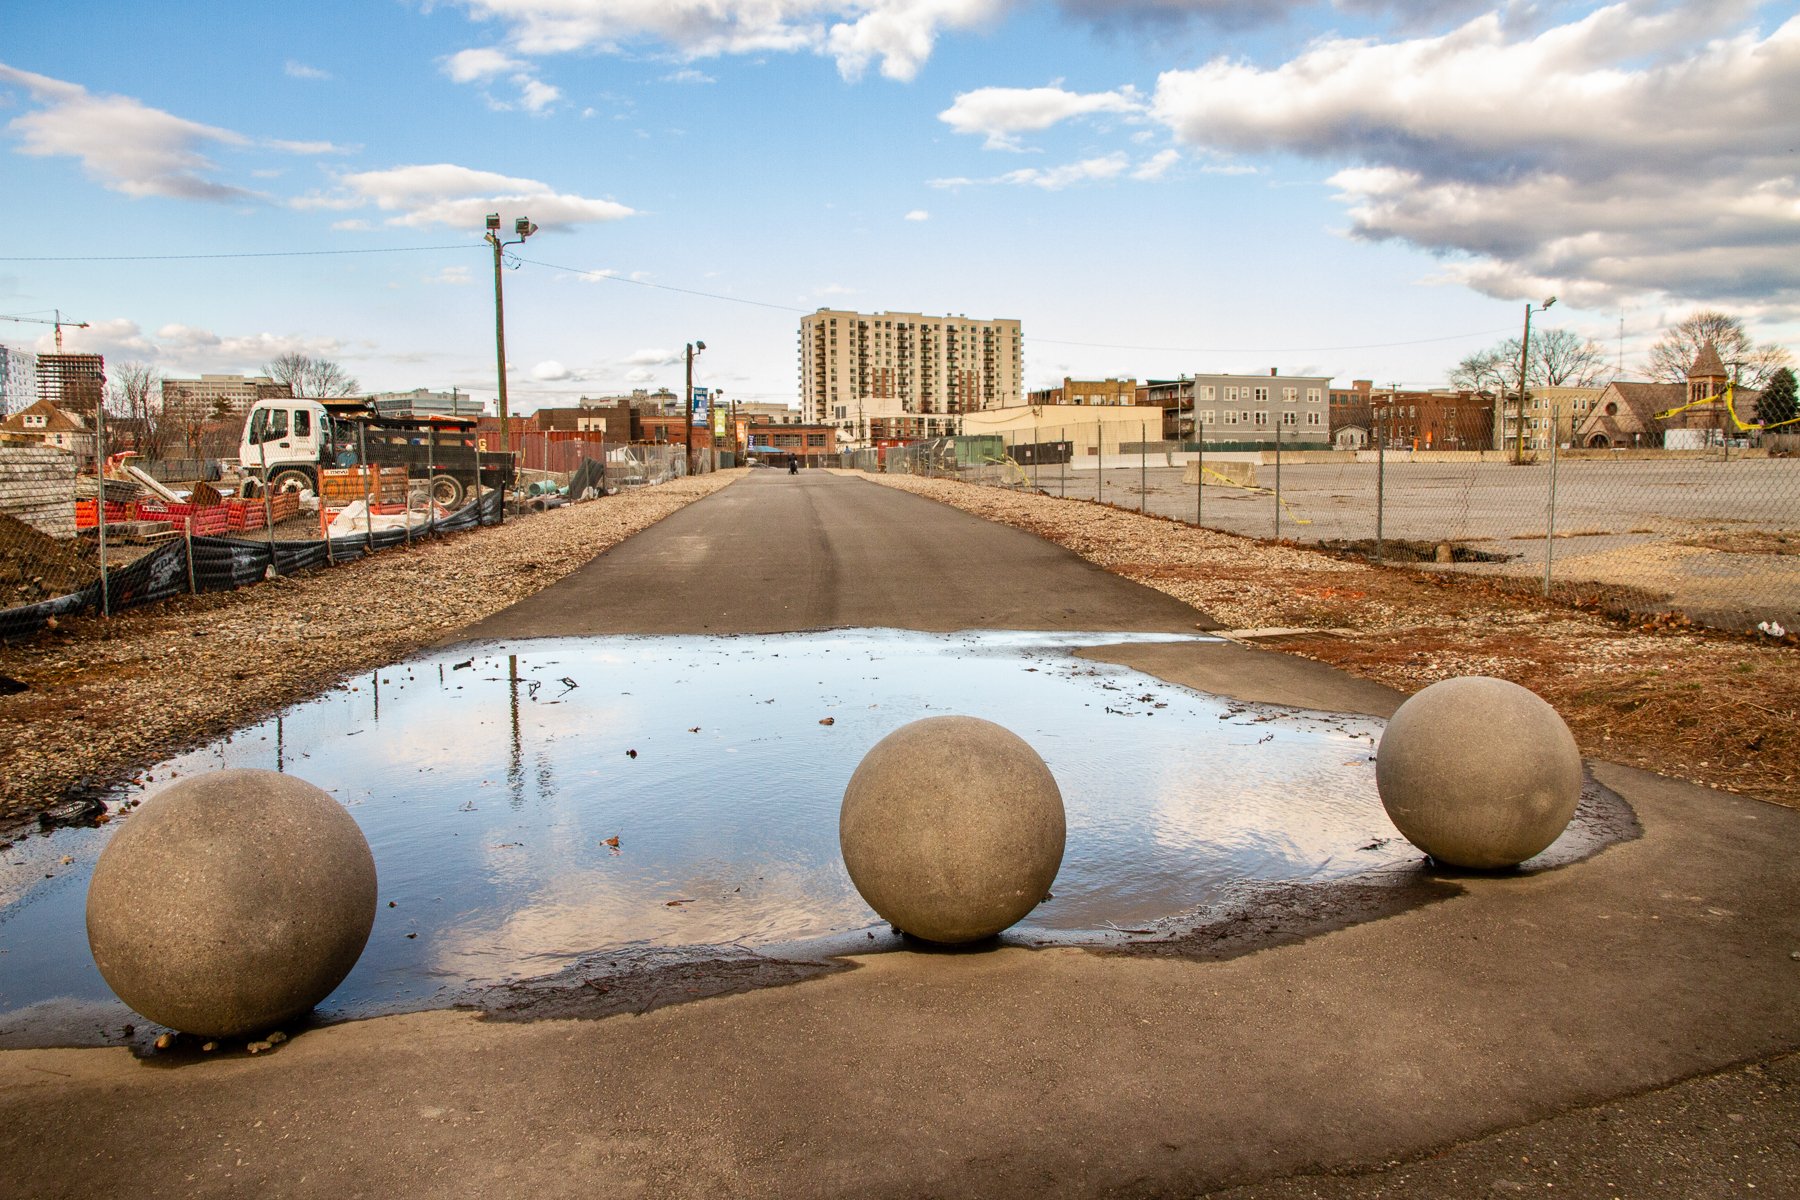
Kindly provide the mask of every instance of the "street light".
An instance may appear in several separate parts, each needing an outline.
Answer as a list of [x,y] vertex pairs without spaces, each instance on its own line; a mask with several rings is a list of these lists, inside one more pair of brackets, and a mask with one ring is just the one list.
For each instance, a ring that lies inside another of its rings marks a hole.
[[501,220],[499,214],[491,213],[486,216],[486,232],[484,238],[493,248],[496,316],[496,336],[498,372],[498,405],[500,425],[500,453],[505,454],[509,449],[508,408],[502,286],[502,263],[504,246],[522,243],[538,230],[526,217],[518,217],[514,225],[515,239],[502,241],[500,234]]
[[[1552,296],[1536,309],[1528,303],[1525,309],[1524,329],[1521,352],[1518,429],[1515,441],[1515,465],[1523,464],[1524,434],[1526,416],[1527,376],[1531,315],[1535,312],[1546,311],[1556,303],[1556,297]],[[1553,440],[1556,432],[1552,430],[1551,435]]]
[[692,445],[694,400],[693,375],[693,362],[696,355],[707,348],[703,340],[687,343],[685,352],[686,374],[686,392],[684,402],[684,451],[687,471],[691,473],[693,469]]

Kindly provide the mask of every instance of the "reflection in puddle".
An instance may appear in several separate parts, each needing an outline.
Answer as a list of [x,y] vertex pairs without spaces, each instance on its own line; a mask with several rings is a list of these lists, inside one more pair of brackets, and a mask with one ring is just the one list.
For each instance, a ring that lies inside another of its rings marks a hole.
[[[1093,939],[1179,915],[1236,882],[1328,878],[1418,858],[1388,823],[1375,794],[1371,753],[1380,722],[1235,705],[1122,667],[1072,657],[1072,647],[1140,640],[1117,634],[923,633],[858,630],[765,637],[617,637],[488,644],[396,664],[212,746],[160,765],[128,797],[156,792],[174,778],[226,766],[284,769],[333,792],[361,823],[378,861],[381,908],[364,958],[323,1008],[328,1015],[366,1015],[448,1004],[490,984],[553,973],[600,949],[776,945],[879,926],[843,871],[835,836],[840,795],[863,753],[903,722],[953,712],[993,719],[1020,734],[1044,757],[1064,790],[1069,845],[1053,896],[1020,926],[1028,936]],[[27,840],[0,854],[0,1045],[92,1039],[132,1019],[105,988],[87,952],[82,916],[87,875],[110,830],[101,827]]]

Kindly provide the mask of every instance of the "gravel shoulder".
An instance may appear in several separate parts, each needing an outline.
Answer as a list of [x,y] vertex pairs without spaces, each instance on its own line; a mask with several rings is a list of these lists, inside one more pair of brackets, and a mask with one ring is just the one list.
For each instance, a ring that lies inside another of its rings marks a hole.
[[741,470],[692,477],[429,541],[231,592],[203,594],[137,609],[109,620],[89,616],[65,621],[31,639],[0,645],[0,674],[26,685],[26,690],[0,697],[0,823],[64,806],[162,759],[327,689],[346,677],[401,658],[560,579],[612,546],[739,478]]
[[1665,618],[1631,623],[1582,609],[1583,596],[1546,601],[1530,584],[1412,567],[1386,567],[1297,546],[1232,535],[1086,501],[913,476],[867,474],[865,478],[1035,533],[1097,565],[1189,603],[1248,641],[1322,662],[1408,693],[1442,679],[1465,674],[1497,675],[1530,688],[1559,708],[1586,754],[1790,806],[1800,805],[1800,662],[1793,634],[1782,643],[1709,633]]

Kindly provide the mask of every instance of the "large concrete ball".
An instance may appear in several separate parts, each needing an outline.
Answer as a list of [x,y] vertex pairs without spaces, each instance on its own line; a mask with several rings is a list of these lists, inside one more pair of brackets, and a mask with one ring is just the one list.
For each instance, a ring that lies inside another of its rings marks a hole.
[[219,1038],[266,1031],[309,1010],[333,991],[355,964],[372,929],[377,903],[375,864],[369,846],[356,822],[330,795],[310,783],[271,771],[234,769],[184,779],[144,804],[117,832],[97,861],[89,887],[86,914],[89,945],[103,978],[127,1005],[151,1020],[183,1032]]
[[865,755],[847,786],[840,814],[840,848],[850,877],[865,901],[882,917],[907,934],[931,941],[954,944],[987,938],[1016,923],[1046,897],[1059,869],[1065,845],[1065,818],[1061,794],[1049,769],[1026,742],[997,724],[971,717],[945,716],[917,720],[888,735]]
[[1534,856],[1554,842],[1571,820],[1580,799],[1583,775],[1581,757],[1571,732],[1555,710],[1530,690],[1502,679],[1469,675],[1437,682],[1407,699],[1389,721],[1378,748],[1376,779],[1381,800],[1392,822],[1409,841],[1439,862],[1475,869],[1508,868]]

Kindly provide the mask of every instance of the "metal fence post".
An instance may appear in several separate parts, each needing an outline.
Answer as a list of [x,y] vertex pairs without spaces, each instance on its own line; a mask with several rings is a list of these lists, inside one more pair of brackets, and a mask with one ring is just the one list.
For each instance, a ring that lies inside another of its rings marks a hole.
[[1378,563],[1383,560],[1384,507],[1385,437],[1382,427],[1383,422],[1381,414],[1374,421],[1377,449],[1377,501],[1374,561]]
[[1146,513],[1147,507],[1147,428],[1141,421],[1140,426],[1140,514]]
[[1103,438],[1104,428],[1103,423],[1097,420],[1095,424],[1096,450],[1096,502],[1103,502]]
[[98,404],[96,412],[96,478],[98,487],[96,509],[100,583],[103,617],[110,617],[110,584],[107,570],[106,505],[105,471],[106,453],[105,402],[103,397]]
[[1196,455],[1195,459],[1196,473],[1196,527],[1203,526],[1204,444],[1203,430],[1196,416]]
[[[1278,420],[1275,427],[1275,465],[1276,469],[1274,495],[1274,540],[1278,541],[1280,536],[1281,504],[1282,440],[1282,423]],[[1278,413],[1278,418],[1286,414]]]
[[1551,592],[1558,457],[1558,440],[1556,434],[1558,415],[1556,407],[1553,403],[1550,413],[1550,454],[1546,525],[1546,557],[1543,587],[1543,595],[1547,598]]
[[360,472],[362,478],[365,504],[365,517],[366,541],[369,551],[373,552],[372,504],[369,474],[369,467],[366,452],[366,441],[365,428],[359,424],[358,429]]
[[275,541],[273,528],[272,493],[268,483],[268,473],[266,459],[266,442],[259,441],[258,448],[262,468],[263,482],[262,488],[265,511],[265,524],[271,557],[271,570],[279,576],[279,571],[275,564]]

